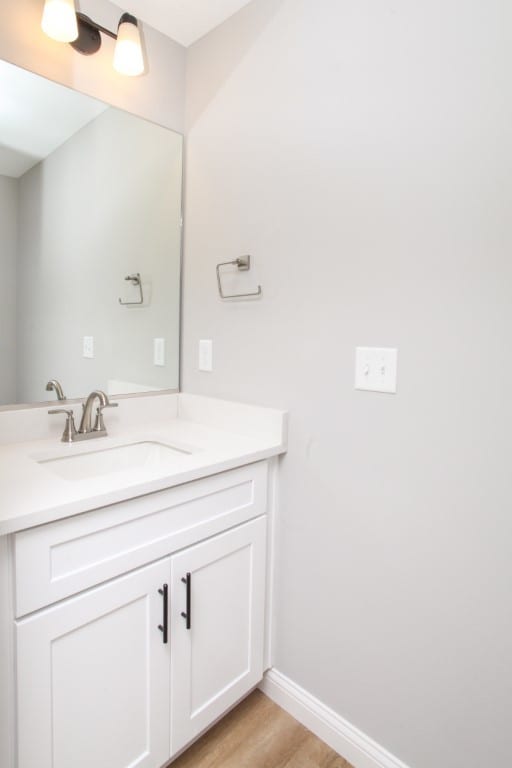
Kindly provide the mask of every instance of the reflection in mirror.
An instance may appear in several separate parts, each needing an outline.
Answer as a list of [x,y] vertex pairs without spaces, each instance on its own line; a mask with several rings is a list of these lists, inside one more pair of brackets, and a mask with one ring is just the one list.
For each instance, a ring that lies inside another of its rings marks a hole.
[[47,393],[47,382],[59,380],[67,398],[82,397],[98,387],[111,394],[177,389],[179,380],[179,330],[181,221],[182,137],[178,134],[0,61],[2,92],[0,134],[0,406],[56,399],[56,390]]

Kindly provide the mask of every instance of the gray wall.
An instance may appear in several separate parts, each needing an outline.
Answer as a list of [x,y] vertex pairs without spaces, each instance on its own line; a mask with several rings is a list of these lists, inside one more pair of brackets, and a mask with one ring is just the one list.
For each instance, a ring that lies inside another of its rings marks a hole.
[[17,180],[0,175],[0,331],[0,404],[6,402],[14,402],[16,398],[16,261],[17,237]]
[[[18,304],[17,323],[18,357],[18,403],[49,399],[44,387],[50,378],[59,378],[68,397],[81,397],[96,388],[108,389],[109,378],[156,388],[175,388],[179,386],[179,299],[182,136],[116,109],[107,110],[19,180]],[[142,307],[121,307],[117,298],[135,299],[138,293],[124,282],[125,275],[141,272],[146,301]],[[153,338],[166,338],[166,366],[158,367],[153,365]],[[94,336],[95,359],[83,358],[83,336]]]
[[[5,60],[111,104],[147,118],[183,133],[186,48],[144,24],[142,30],[146,59],[146,73],[141,77],[128,77],[117,74],[112,65],[114,41],[103,35],[101,50],[93,56],[80,56],[68,45],[51,40],[40,30],[43,0],[0,0],[1,23],[0,30],[0,57]],[[107,0],[80,0],[79,9],[103,26],[115,31],[123,9]]]
[[[184,347],[184,390],[287,408],[291,411],[290,449],[283,463],[278,548],[276,667],[415,768],[477,768],[510,764],[512,692],[511,512],[512,342],[512,101],[510,89],[512,6],[497,0],[364,1],[258,0],[191,48],[188,64],[188,108]],[[399,347],[398,395],[392,397],[353,390],[355,345]],[[241,277],[237,287],[264,286],[261,302],[220,303],[215,286],[215,264],[249,252],[255,257],[254,273]],[[215,370],[211,375],[197,372],[197,341],[213,337]]]

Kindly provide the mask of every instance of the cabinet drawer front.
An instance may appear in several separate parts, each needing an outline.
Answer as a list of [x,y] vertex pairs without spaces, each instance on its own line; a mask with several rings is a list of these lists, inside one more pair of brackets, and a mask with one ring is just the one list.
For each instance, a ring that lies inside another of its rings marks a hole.
[[267,462],[260,462],[156,493],[134,499],[19,533],[14,537],[16,584],[16,616],[19,617],[190,545],[265,513],[267,493]]

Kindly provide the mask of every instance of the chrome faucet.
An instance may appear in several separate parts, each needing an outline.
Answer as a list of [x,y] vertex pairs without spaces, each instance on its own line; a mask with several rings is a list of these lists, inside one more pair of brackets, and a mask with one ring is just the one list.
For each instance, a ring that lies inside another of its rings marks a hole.
[[62,387],[59,381],[55,379],[51,379],[46,386],[46,391],[55,391],[58,400],[61,401],[66,399],[66,398],[63,392]]
[[[75,424],[73,411],[64,409],[55,409],[48,412],[51,415],[62,413],[67,414],[66,425],[61,440],[69,443],[99,437],[107,436],[107,431],[104,423],[103,414],[103,409],[111,407],[118,407],[118,403],[111,403],[106,393],[100,390],[96,390],[90,393],[82,407],[83,411],[79,429],[77,430]],[[92,414],[94,403],[98,398],[99,404],[96,410],[96,415],[94,425],[92,427]]]

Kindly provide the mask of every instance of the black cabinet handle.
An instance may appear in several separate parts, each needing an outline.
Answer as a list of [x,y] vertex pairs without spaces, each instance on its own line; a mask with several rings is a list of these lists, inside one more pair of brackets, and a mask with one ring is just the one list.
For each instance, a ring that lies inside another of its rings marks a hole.
[[168,643],[168,585],[164,584],[162,589],[158,590],[159,594],[163,596],[163,624],[159,625],[158,628],[163,634],[163,643],[166,644]]
[[182,611],[181,615],[186,621],[186,629],[189,630],[191,629],[191,573],[187,573],[185,578],[181,579],[182,583],[186,584],[186,613]]

